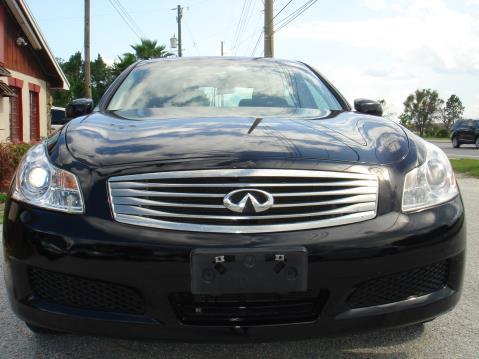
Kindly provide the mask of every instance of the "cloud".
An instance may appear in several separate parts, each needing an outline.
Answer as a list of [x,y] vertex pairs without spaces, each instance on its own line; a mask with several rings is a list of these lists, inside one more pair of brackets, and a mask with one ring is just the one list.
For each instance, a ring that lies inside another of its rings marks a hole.
[[[476,95],[471,102],[470,106],[466,106],[466,109],[464,115],[465,118],[478,118],[479,120],[479,95]],[[478,3],[479,5],[479,0]]]
[[281,36],[297,42],[301,40],[309,44],[316,43],[318,48],[328,48],[329,60],[322,60],[319,69],[340,89],[351,102],[358,97],[367,97],[375,99],[386,99],[391,110],[397,113],[402,113],[404,99],[417,88],[430,88],[437,89],[443,98],[447,98],[453,93],[457,94],[464,102],[468,116],[479,117],[479,102],[475,84],[479,81],[479,0],[468,0],[460,4],[455,0],[361,0],[361,5],[369,11],[357,13],[356,20],[327,20],[298,23],[293,24],[281,31]]
[[282,36],[293,38],[310,39],[334,41],[347,44],[355,48],[376,49],[381,50],[403,62],[431,67],[439,71],[464,72],[479,72],[479,23],[477,18],[469,14],[450,9],[443,0],[423,0],[419,1],[407,0],[363,0],[363,5],[376,9],[387,9],[392,10],[392,15],[379,18],[370,18],[365,20],[349,21],[317,21],[291,26],[285,29]]
[[386,99],[389,110],[397,114],[401,113],[403,109],[403,103],[406,97],[411,93],[413,89],[420,87],[422,82],[420,78],[400,71],[396,66],[388,67],[375,66],[361,70],[352,65],[345,66],[327,65],[322,64],[321,70],[331,82],[337,86],[352,105],[355,98]]

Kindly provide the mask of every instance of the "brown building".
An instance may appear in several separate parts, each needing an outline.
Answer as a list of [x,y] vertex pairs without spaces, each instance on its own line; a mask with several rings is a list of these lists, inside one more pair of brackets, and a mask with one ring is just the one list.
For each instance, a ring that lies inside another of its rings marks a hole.
[[24,0],[0,0],[0,141],[9,140],[15,142],[26,142],[37,141],[48,135],[51,102],[50,89],[68,89],[69,85],[66,78],[48,45]]

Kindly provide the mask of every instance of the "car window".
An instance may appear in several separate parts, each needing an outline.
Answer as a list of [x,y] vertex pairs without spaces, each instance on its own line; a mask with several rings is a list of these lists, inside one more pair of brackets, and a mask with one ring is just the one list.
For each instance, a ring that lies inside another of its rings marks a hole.
[[65,124],[66,120],[65,119],[65,110],[53,109],[51,111],[51,124],[54,125],[61,125]]
[[[221,109],[244,108],[281,108],[329,110],[342,110],[341,105],[325,84],[310,70],[301,66],[287,66],[272,62],[260,62],[248,61],[242,62],[210,61],[199,64],[198,61],[160,61],[138,65],[127,77],[113,96],[108,106],[108,110],[115,111],[122,110],[163,109],[196,107]],[[219,112],[211,110],[216,114]]]

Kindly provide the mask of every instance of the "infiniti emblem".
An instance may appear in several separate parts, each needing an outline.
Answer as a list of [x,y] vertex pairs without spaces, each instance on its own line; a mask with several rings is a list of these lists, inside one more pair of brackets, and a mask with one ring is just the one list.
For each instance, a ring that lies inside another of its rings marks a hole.
[[272,195],[267,192],[261,190],[251,189],[242,189],[240,190],[236,190],[229,193],[224,197],[223,202],[224,206],[230,210],[236,212],[246,214],[251,214],[263,212],[268,210],[272,207],[274,203],[274,199]]

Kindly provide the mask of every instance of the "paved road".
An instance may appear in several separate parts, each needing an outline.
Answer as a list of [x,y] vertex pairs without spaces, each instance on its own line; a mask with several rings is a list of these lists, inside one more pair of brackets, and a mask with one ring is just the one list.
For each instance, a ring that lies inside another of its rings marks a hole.
[[333,338],[323,338],[312,340],[272,343],[228,344],[196,344],[155,341],[142,341],[91,337],[70,335],[52,336],[35,336],[13,315],[8,306],[3,285],[0,285],[0,358],[141,358],[145,357],[182,358],[339,358],[479,358],[479,222],[479,181],[472,179],[459,179],[465,200],[468,220],[468,249],[467,272],[463,296],[459,305],[454,311],[425,325],[406,328],[371,332],[356,335]]
[[479,159],[479,149],[476,148],[475,145],[461,145],[461,147],[457,149],[452,147],[451,141],[441,140],[438,141],[429,141],[432,143],[441,148],[449,156],[447,157],[457,159],[462,158]]

